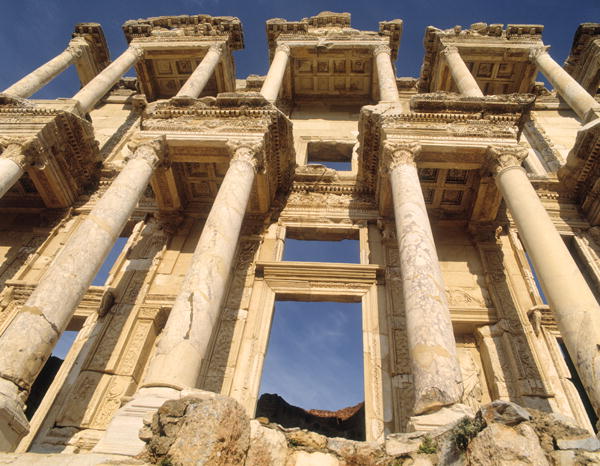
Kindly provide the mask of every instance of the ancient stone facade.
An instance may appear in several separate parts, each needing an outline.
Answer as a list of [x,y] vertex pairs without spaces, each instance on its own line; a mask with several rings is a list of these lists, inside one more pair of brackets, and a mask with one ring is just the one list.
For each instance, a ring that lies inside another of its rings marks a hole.
[[[397,78],[394,69],[404,22],[381,21],[377,32],[352,29],[349,14],[327,12],[297,21],[267,20],[270,67],[267,75],[236,79],[232,51],[244,48],[241,22],[234,17],[176,16],[127,21],[122,27],[130,47],[112,62],[99,24],[79,24],[65,51],[0,93],[0,409],[0,451],[137,455],[144,445],[137,435],[145,420],[166,401],[181,399],[196,388],[233,397],[253,419],[276,299],[362,302],[366,440],[381,444],[392,433],[433,430],[493,400],[513,401],[524,407],[566,416],[592,433],[600,407],[600,106],[597,99],[600,24],[581,25],[565,69],[552,60],[542,39],[543,26],[476,23],[467,28],[426,29],[422,74],[417,78]],[[286,238],[360,241],[359,264],[282,261]],[[74,343],[31,419],[24,415],[29,393],[62,331],[79,330]],[[71,97],[54,100],[27,99],[71,64],[76,65],[83,87]],[[90,285],[118,237],[127,239],[103,286]],[[539,69],[553,86],[552,93],[534,79]],[[328,169],[326,161],[347,161],[348,170]],[[121,78],[134,65],[138,78]]]

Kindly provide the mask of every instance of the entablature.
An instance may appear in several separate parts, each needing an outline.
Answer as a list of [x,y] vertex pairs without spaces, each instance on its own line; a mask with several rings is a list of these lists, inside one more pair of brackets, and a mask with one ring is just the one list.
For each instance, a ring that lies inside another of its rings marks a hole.
[[593,96],[597,94],[600,86],[600,23],[583,23],[577,28],[569,56],[565,62],[564,67],[566,71],[570,74]]

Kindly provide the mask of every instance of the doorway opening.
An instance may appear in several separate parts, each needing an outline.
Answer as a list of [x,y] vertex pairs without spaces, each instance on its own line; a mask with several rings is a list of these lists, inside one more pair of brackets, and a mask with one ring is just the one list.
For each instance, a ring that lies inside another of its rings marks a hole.
[[306,302],[277,300],[275,307],[268,347],[264,364],[256,416],[263,417],[287,427],[300,427],[332,437],[343,437],[355,440],[365,440],[364,383],[361,304],[354,302]]

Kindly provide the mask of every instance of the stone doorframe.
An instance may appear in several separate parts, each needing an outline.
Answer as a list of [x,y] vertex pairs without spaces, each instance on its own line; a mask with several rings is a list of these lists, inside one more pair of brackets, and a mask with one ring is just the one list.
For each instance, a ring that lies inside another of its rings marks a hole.
[[389,371],[389,344],[384,281],[384,267],[376,265],[302,262],[257,262],[255,279],[248,312],[248,317],[234,371],[231,395],[243,405],[250,416],[254,417],[264,362],[276,300],[309,301],[362,302],[362,330],[363,340],[366,440],[381,442],[389,431],[393,421],[391,379]]

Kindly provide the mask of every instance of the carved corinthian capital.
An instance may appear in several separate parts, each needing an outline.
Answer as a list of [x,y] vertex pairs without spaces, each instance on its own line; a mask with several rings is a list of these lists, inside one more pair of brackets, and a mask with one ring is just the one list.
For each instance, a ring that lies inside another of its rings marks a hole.
[[407,164],[415,166],[421,151],[421,147],[419,143],[412,141],[385,141],[383,147],[382,167],[384,171],[388,172],[400,165]]
[[441,52],[441,54],[445,57],[455,54],[459,54],[458,48],[454,46],[446,46]]
[[128,143],[127,146],[130,151],[130,155],[126,157],[126,160],[138,159],[139,158],[146,160],[153,168],[156,168],[160,162],[165,160],[166,154],[166,143],[164,135],[153,137],[149,137],[138,134],[132,137]]
[[45,148],[37,138],[26,138],[0,137],[0,147],[3,147],[3,151],[1,157],[12,161],[23,169],[29,165],[35,165],[33,164],[43,165],[43,156],[46,152]]
[[495,177],[503,171],[510,168],[521,167],[522,162],[528,156],[528,150],[525,146],[518,145],[506,146],[494,145],[488,147],[486,158],[486,167]]
[[389,46],[384,44],[380,44],[382,45],[378,45],[373,48],[373,56],[377,56],[382,53],[384,53],[388,55],[391,55],[391,50]]
[[290,47],[286,44],[280,43],[282,44],[278,44],[276,48],[276,52],[283,52],[285,53],[289,56],[291,52],[291,51]]
[[256,171],[261,171],[264,167],[264,144],[262,140],[229,140],[226,144],[232,155],[231,161],[243,161],[251,164]]
[[529,51],[529,59],[531,62],[535,62],[537,58],[546,53],[547,53],[548,46],[543,46],[539,45],[537,46],[531,47]]

